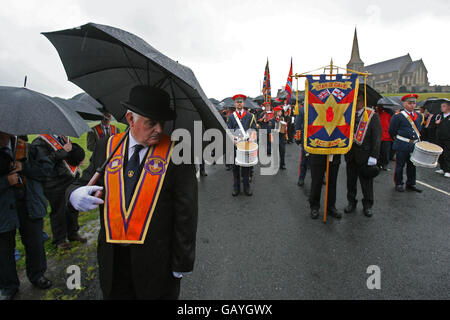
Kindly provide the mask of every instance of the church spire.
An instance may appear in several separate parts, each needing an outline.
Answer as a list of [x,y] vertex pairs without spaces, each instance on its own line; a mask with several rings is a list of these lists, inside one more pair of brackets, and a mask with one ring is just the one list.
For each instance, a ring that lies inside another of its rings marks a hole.
[[359,52],[359,48],[357,36],[357,31],[355,26],[355,29],[353,43],[351,55],[351,58],[347,65],[347,68],[350,69],[357,71],[363,72],[364,66],[364,62],[361,60]]

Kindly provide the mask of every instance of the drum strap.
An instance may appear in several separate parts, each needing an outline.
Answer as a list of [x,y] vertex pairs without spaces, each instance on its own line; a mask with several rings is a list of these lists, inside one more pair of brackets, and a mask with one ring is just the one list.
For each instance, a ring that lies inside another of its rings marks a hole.
[[401,110],[401,114],[408,120],[412,127],[419,139],[420,141],[420,135],[419,131],[416,126],[414,122],[411,118],[407,113],[407,112],[403,110],[402,112]]
[[238,117],[236,112],[233,114],[235,118],[242,133],[244,137],[244,138],[248,138],[247,134],[244,129],[240,120]]

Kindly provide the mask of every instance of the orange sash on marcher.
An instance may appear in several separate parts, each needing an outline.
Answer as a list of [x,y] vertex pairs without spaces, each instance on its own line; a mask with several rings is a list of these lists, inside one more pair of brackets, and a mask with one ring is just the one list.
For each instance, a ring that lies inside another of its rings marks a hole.
[[[45,141],[50,144],[55,151],[63,149],[63,145],[56,139],[52,136],[47,134],[40,134],[39,137]],[[81,172],[80,168],[77,166],[73,166],[69,164],[66,160],[62,160],[65,166],[74,177],[76,176],[77,172]]]
[[354,141],[359,145],[361,145],[363,142],[365,136],[371,119],[374,113],[374,110],[370,108],[366,108],[368,116],[368,121],[364,121],[362,115],[356,133],[354,137]]
[[[94,127],[94,131],[96,132],[98,139],[101,139],[105,137],[106,135],[106,134],[102,129],[102,128],[101,124],[99,124]],[[112,125],[110,125],[111,132],[111,136],[115,135],[117,133],[116,131],[116,127]]]
[[[174,144],[171,140],[170,136],[163,135],[159,144],[149,147],[143,168],[128,208],[125,207],[125,194],[123,166],[128,136],[120,147],[116,152],[107,166],[104,179],[105,191],[104,220],[106,235],[106,242],[112,243],[143,244],[148,230],[153,213],[155,209],[164,180],[170,160]],[[120,133],[109,138],[106,155],[108,158],[112,151],[125,133]]]

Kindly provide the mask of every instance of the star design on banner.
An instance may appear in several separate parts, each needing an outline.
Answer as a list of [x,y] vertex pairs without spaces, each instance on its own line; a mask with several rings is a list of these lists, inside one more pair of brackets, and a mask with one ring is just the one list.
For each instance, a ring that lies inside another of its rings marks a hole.
[[314,103],[312,104],[318,115],[314,122],[311,124],[314,126],[323,126],[327,132],[329,137],[337,127],[346,125],[344,114],[351,103],[337,103],[333,95],[330,95],[326,101],[322,104],[318,104]]

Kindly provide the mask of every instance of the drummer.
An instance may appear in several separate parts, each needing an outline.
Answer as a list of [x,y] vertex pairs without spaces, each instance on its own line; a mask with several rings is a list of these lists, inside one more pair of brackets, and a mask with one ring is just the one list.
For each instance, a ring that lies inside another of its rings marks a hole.
[[403,110],[392,117],[389,127],[389,134],[394,141],[393,144],[393,148],[396,152],[396,165],[394,173],[395,190],[399,192],[404,192],[405,190],[403,180],[403,169],[406,163],[406,172],[407,176],[406,185],[407,190],[418,192],[422,192],[422,190],[416,187],[416,168],[410,159],[411,154],[414,150],[414,144],[420,140],[420,132],[422,125],[423,116],[421,114],[414,111],[418,95],[416,94],[406,94],[401,99],[403,103]]
[[[232,130],[235,137],[235,145],[238,141],[247,140],[254,140],[256,135],[255,134],[251,135],[248,131],[250,129],[256,130],[256,121],[254,115],[244,110],[244,103],[246,99],[246,96],[242,94],[238,94],[232,97],[236,108],[235,112],[229,116],[227,124],[228,128]],[[233,173],[233,196],[237,196],[240,192],[240,181],[241,175],[243,181],[244,193],[248,196],[252,196],[252,192],[249,183],[250,167],[242,167],[234,164],[232,169]]]

